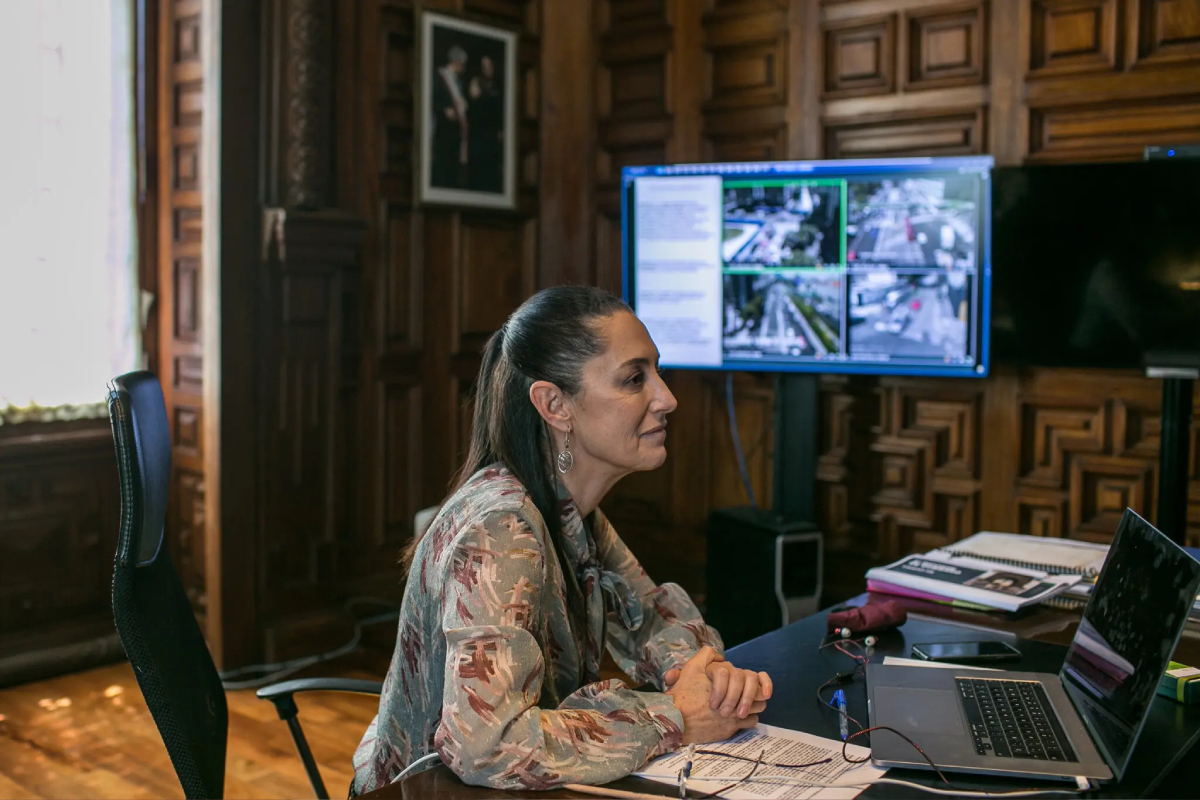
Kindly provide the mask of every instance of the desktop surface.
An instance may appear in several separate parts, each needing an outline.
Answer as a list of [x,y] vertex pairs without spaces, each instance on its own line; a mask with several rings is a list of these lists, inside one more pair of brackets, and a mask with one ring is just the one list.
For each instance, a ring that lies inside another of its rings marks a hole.
[[[816,689],[835,673],[851,669],[850,660],[832,648],[817,649],[824,636],[827,610],[731,649],[727,655],[739,667],[770,672],[775,686],[774,696],[760,719],[764,723],[799,730],[832,739],[838,739],[837,714],[816,700]],[[1038,607],[1017,616],[971,612],[922,601],[893,597],[909,610],[909,621],[900,629],[881,635],[873,658],[880,660],[887,655],[908,657],[912,643],[994,639],[1009,641],[1022,652],[1022,660],[1003,664],[1008,669],[1057,673],[1063,662],[1079,613]],[[1182,705],[1157,696],[1124,779],[1082,797],[1149,797],[1166,777],[1172,778],[1163,790],[1170,791],[1178,771],[1171,772],[1200,739],[1200,707]],[[588,796],[563,790],[511,793],[466,786],[443,765],[365,795],[372,798],[469,798],[502,796],[552,798],[579,798]],[[1053,784],[1023,780],[953,775],[949,777],[959,788],[1000,790],[1024,787],[1053,788]],[[860,678],[845,688],[849,714],[862,722],[867,719],[865,682]],[[615,788],[665,796],[678,796],[674,787],[628,777],[609,785]],[[1200,664],[1200,640],[1186,632],[1174,659],[1188,664]],[[860,798],[929,796],[902,787],[879,785],[868,788]],[[890,770],[889,776],[936,786],[936,777],[926,770]],[[849,603],[859,606],[870,598],[863,594]]]

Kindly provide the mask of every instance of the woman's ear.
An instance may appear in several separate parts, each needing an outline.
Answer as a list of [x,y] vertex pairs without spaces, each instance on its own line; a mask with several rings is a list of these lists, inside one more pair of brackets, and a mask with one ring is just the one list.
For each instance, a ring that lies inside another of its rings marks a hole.
[[561,432],[569,432],[571,425],[570,415],[566,400],[560,389],[552,383],[547,381],[535,381],[531,386],[529,392],[530,400],[540,415],[549,426]]

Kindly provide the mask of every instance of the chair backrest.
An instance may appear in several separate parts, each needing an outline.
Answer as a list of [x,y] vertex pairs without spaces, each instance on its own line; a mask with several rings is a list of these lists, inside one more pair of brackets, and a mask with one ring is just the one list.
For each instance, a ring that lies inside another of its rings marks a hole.
[[113,580],[113,608],[116,627],[148,707],[159,730],[187,798],[219,798],[223,796],[227,737],[227,705],[220,679],[185,592],[163,542],[171,464],[171,443],[164,399],[157,377],[149,372],[133,372],[114,379],[109,391],[108,403],[117,457],[121,496],[120,528]]

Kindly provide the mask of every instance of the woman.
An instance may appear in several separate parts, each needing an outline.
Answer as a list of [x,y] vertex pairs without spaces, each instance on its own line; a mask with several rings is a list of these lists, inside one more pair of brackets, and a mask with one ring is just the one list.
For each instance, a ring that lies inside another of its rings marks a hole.
[[[458,484],[429,528],[404,554],[409,570],[396,647],[377,715],[355,754],[355,795],[393,781],[406,766],[433,751],[466,782],[501,789],[543,789],[571,782],[602,783],[624,776],[651,758],[688,743],[720,740],[755,724],[773,687],[767,674],[738,670],[723,659],[721,641],[678,585],[652,583],[597,506],[620,477],[664,463],[667,417],[678,404],[657,371],[658,353],[644,326],[621,300],[596,288],[558,287],[539,292],[517,309],[486,346],[476,388],[474,430]],[[653,690],[633,691],[617,680],[599,681],[602,647],[605,643],[624,672]]]

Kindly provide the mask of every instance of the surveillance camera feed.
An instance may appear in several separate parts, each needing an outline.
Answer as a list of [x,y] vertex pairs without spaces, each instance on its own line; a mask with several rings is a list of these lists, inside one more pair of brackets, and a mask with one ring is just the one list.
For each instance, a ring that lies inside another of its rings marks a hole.
[[627,167],[623,172],[623,221],[626,295],[657,344],[665,367],[981,376],[987,373],[986,312],[990,279],[988,249],[991,157],[678,165],[662,167]]

